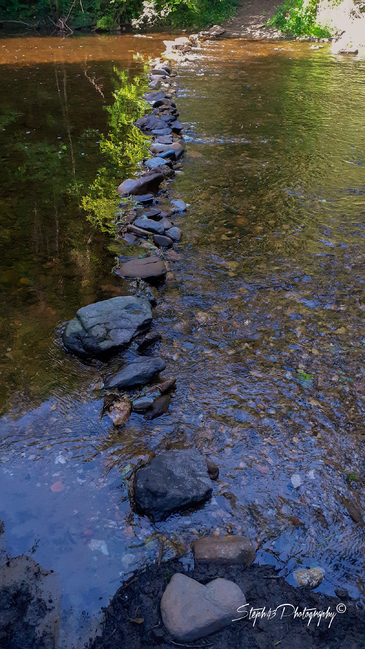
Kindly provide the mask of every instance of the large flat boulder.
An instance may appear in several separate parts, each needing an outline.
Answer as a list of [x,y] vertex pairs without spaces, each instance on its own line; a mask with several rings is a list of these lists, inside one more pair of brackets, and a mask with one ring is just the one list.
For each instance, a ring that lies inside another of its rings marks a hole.
[[195,448],[186,450],[171,450],[155,457],[144,467],[137,471],[134,483],[134,497],[137,508],[155,521],[163,520],[172,513],[196,505],[205,501],[211,496],[212,487],[208,472],[206,460]]
[[114,375],[105,381],[105,387],[108,389],[116,388],[123,389],[128,389],[149,383],[154,378],[156,374],[164,370],[166,366],[166,364],[164,360],[158,357],[140,356],[121,369]]
[[156,193],[160,184],[164,179],[164,175],[160,172],[152,172],[138,178],[134,179],[127,179],[119,185],[118,190],[119,194],[123,196],[132,195],[142,195],[147,194],[151,192]]
[[120,348],[128,344],[134,337],[148,329],[152,321],[152,314],[150,305],[147,299],[133,296],[120,296],[86,306],[78,310],[75,318],[69,322],[63,336],[65,346],[70,350],[83,356],[97,356]]
[[[164,228],[160,223],[148,218],[137,218],[134,223],[135,226],[142,229],[155,234],[163,234],[164,232]],[[149,259],[153,259],[155,258],[151,258]]]
[[228,535],[217,537],[205,537],[194,541],[193,546],[194,558],[196,563],[207,563],[222,564],[226,565],[231,564],[243,564],[247,566],[251,565],[255,558],[255,550],[250,540],[242,536]]
[[146,280],[159,280],[164,278],[167,272],[166,266],[162,260],[156,257],[146,257],[148,258],[136,259],[122,264],[115,272],[122,277],[127,278],[138,278]]
[[228,625],[235,619],[241,616],[236,610],[246,603],[246,598],[237,584],[226,579],[218,578],[205,585],[180,573],[175,573],[165,590],[161,600],[160,609],[163,622],[166,628],[177,641],[185,643],[197,640],[213,633]]

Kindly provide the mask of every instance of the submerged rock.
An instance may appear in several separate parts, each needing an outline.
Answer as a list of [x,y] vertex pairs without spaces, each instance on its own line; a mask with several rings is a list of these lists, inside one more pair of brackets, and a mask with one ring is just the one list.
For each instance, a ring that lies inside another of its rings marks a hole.
[[149,383],[157,374],[165,369],[166,365],[165,361],[158,357],[153,357],[141,356],[136,358],[130,363],[119,370],[116,374],[104,381],[106,389],[111,389],[115,388],[122,389],[128,389]]
[[217,480],[219,476],[219,467],[213,462],[209,460],[207,460],[207,463],[208,473],[212,481],[213,480]]
[[124,278],[136,278],[136,277],[147,280],[156,280],[164,278],[167,272],[166,266],[163,261],[156,257],[146,257],[148,258],[137,259],[121,264],[123,265],[114,272]]
[[297,570],[294,574],[296,580],[300,586],[308,587],[312,589],[316,588],[322,582],[325,575],[325,572],[321,567],[314,568],[305,570]]
[[208,562],[216,564],[243,564],[247,566],[251,565],[255,558],[255,550],[250,540],[241,536],[228,535],[220,537],[207,537],[196,540],[193,544],[194,559],[198,563],[203,562]]
[[120,296],[86,306],[79,309],[74,319],[69,322],[63,336],[65,346],[70,350],[84,356],[97,356],[106,352],[115,351],[121,347],[127,345],[134,337],[148,329],[152,321],[152,314],[149,302],[145,299],[132,296]]
[[157,332],[149,332],[144,338],[138,345],[138,349],[139,353],[141,353],[154,344],[160,341],[161,341],[161,336],[162,335]]
[[[174,388],[176,387],[176,378],[171,378],[158,385],[159,391],[160,389],[161,394],[164,394],[169,392]],[[208,473],[209,471],[209,466],[208,468]]]
[[146,420],[152,420],[167,413],[171,402],[171,397],[167,394],[160,396],[155,400],[146,414]]
[[147,396],[145,396],[139,397],[139,398],[133,401],[133,410],[136,412],[141,413],[145,412],[152,406],[154,401],[154,397],[145,395]]
[[162,596],[160,608],[163,622],[166,628],[176,640],[185,643],[197,640],[213,633],[228,625],[235,619],[241,616],[236,610],[246,603],[246,598],[237,584],[226,579],[218,578],[205,585],[180,573],[175,573]]
[[138,509],[145,513],[155,521],[164,520],[169,514],[203,502],[210,498],[212,492],[212,488],[205,459],[199,452],[193,449],[186,450],[170,450],[154,458],[144,467],[137,472],[134,484],[134,498]]
[[129,418],[131,413],[131,405],[130,400],[125,397],[116,401],[115,401],[110,409],[107,414],[110,418],[115,426],[120,426],[124,425]]

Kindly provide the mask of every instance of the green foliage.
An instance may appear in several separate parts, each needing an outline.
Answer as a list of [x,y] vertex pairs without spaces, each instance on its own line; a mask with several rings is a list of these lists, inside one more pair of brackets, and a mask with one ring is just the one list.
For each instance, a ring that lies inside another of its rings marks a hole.
[[143,0],[29,0],[0,0],[0,18],[26,21],[31,22],[49,17],[54,20],[61,16],[65,17],[69,16],[69,21],[72,25],[79,26],[96,23],[99,28],[107,31],[114,28],[119,22],[127,22],[132,18],[138,15]]
[[308,374],[301,370],[298,370],[298,379],[302,381],[311,381],[313,378],[313,374]]
[[170,7],[170,11],[163,23],[171,26],[175,28],[200,28],[218,23],[232,16],[235,12],[238,2],[237,0],[155,0],[155,6],[157,13]]
[[359,480],[359,478],[356,473],[352,472],[350,472],[346,474],[346,479],[349,481],[353,481],[358,482]]
[[277,7],[275,15],[268,24],[285,33],[297,36],[306,35],[321,38],[329,37],[331,33],[324,27],[317,24],[317,12],[318,0],[311,0],[307,3],[302,0],[286,0],[283,4]]
[[[118,24],[128,22],[133,18],[138,18],[142,9],[142,0],[21,0],[0,0],[0,18],[25,21],[30,23],[50,17],[54,21],[61,16],[65,17],[69,16],[69,25],[77,27],[94,23],[100,30],[109,31],[115,28]],[[189,27],[198,28],[220,22],[233,14],[237,5],[237,0],[155,0],[155,8],[157,15],[167,15],[159,22],[177,28]]]
[[117,187],[125,177],[134,173],[142,159],[148,156],[148,146],[150,142],[133,123],[146,112],[146,103],[141,97],[147,87],[146,75],[147,71],[147,65],[143,75],[135,78],[130,82],[127,72],[121,72],[114,68],[117,78],[117,88],[113,94],[114,100],[113,104],[105,109],[110,113],[108,122],[110,129],[107,136],[100,136],[100,150],[105,156],[105,166],[99,169],[95,181],[91,186],[87,195],[82,198],[82,205],[88,213],[88,219],[104,231],[115,232],[116,228],[114,215],[119,202]]
[[97,21],[97,29],[104,31],[111,31],[117,27],[117,25],[112,17],[106,15]]

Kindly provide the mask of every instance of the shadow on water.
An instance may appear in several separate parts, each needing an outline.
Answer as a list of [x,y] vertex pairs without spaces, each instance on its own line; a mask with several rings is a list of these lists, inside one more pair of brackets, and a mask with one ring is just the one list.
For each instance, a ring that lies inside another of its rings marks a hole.
[[[320,589],[331,594],[339,583],[357,598],[364,595],[363,523],[364,501],[363,429],[365,384],[363,310],[365,201],[363,108],[365,91],[363,60],[336,60],[324,51],[311,51],[309,45],[225,41],[212,45],[199,62],[185,64],[180,77],[179,117],[186,123],[188,147],[184,168],[169,190],[191,206],[180,222],[185,237],[170,260],[172,273],[154,314],[163,339],[158,353],[168,361],[167,375],[177,375],[177,391],[169,413],[151,423],[134,414],[123,429],[114,429],[101,417],[100,365],[87,366],[63,352],[59,330],[81,305],[131,290],[110,272],[116,251],[127,256],[140,253],[93,229],[79,205],[106,159],[100,150],[101,134],[108,134],[106,106],[112,104],[113,66],[141,71],[126,50],[140,49],[140,40],[122,36],[124,53],[113,54],[117,38],[81,39],[85,51],[79,60],[78,39],[67,45],[52,39],[52,57],[59,46],[70,48],[68,62],[51,61],[43,51],[25,67],[4,59],[1,78],[3,183],[1,206],[1,265],[3,313],[1,322],[2,398],[0,490],[8,495],[0,509],[11,554],[28,551],[39,537],[35,560],[62,575],[65,611],[74,610],[76,634],[80,610],[95,614],[133,568],[157,558],[164,537],[164,557],[188,557],[191,542],[199,534],[230,531],[251,537],[258,545],[258,561],[277,565],[292,584],[292,569],[320,564],[327,572]],[[212,500],[203,508],[155,525],[130,512],[126,479],[134,463],[170,446],[196,446],[221,466]],[[28,61],[29,50],[24,41],[6,40],[7,45]],[[144,53],[161,51],[161,38],[143,41]],[[92,63],[85,76],[85,53]]]

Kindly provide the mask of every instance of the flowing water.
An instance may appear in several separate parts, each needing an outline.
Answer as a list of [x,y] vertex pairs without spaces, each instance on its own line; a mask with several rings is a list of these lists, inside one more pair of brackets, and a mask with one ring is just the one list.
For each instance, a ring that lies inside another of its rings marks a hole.
[[[167,360],[166,376],[177,376],[177,390],[168,414],[150,423],[134,413],[123,429],[113,429],[107,416],[101,417],[102,393],[97,384],[106,368],[97,362],[87,365],[65,353],[61,341],[62,327],[81,305],[134,290],[111,272],[116,256],[139,256],[141,248],[119,244],[88,222],[79,202],[106,161],[98,143],[109,127],[105,106],[113,103],[114,68],[130,70],[131,79],[142,70],[132,53],[157,55],[162,49],[162,34],[152,39],[127,36],[72,39],[6,39],[0,49],[2,156],[0,276],[3,306],[0,323],[1,393],[0,519],[4,520],[7,549],[13,555],[32,551],[37,562],[61,575],[64,617],[59,647],[79,646],[82,630],[135,567],[176,555],[191,563],[190,544],[198,536],[216,531],[245,534],[256,543],[258,562],[275,564],[292,584],[294,568],[321,565],[327,574],[319,590],[330,593],[340,584],[355,598],[364,598],[364,466],[365,332],[364,328],[365,146],[365,61],[354,58],[335,58],[326,50],[312,50],[309,44],[223,41],[204,48],[201,59],[184,64],[178,79],[180,118],[185,124],[188,149],[183,169],[167,189],[172,198],[182,198],[190,207],[178,220],[184,236],[175,253],[169,255],[170,273],[155,310],[155,322],[163,337],[158,353]],[[126,480],[134,463],[166,448],[197,447],[221,467],[212,500],[202,508],[154,525],[130,511]]]

